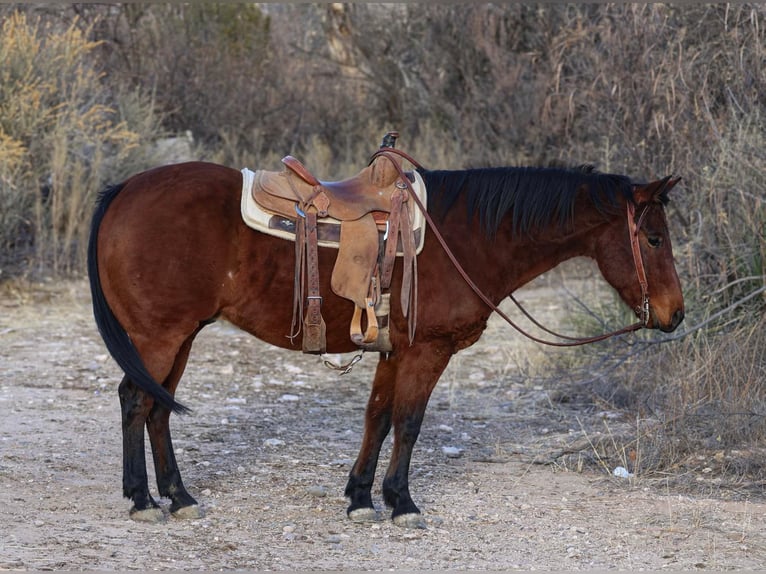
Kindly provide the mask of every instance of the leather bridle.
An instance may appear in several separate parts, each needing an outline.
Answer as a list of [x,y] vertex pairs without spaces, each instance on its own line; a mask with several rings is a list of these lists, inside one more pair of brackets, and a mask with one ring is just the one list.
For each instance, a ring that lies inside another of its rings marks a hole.
[[532,317],[511,294],[509,297],[525,316],[534,324],[549,334],[565,340],[565,342],[543,340],[529,333],[520,327],[486,296],[467,274],[455,257],[421,201],[416,195],[409,180],[393,154],[404,158],[417,168],[424,169],[421,165],[407,154],[396,148],[386,147],[380,149],[373,154],[369,162],[381,155],[386,156],[398,171],[402,180],[406,185],[411,196],[422,212],[429,226],[448,257],[462,278],[482,301],[522,335],[538,343],[559,347],[572,347],[601,341],[611,337],[638,330],[647,326],[650,319],[648,284],[642,255],[640,250],[639,231],[644,218],[647,212],[648,206],[644,208],[636,222],[635,215],[635,205],[631,199],[627,199],[627,222],[635,268],[641,290],[642,302],[636,311],[639,316],[638,322],[620,329],[592,337],[577,338],[559,334],[545,327]]
[[649,311],[649,300],[648,285],[639,242],[639,232],[645,216],[647,212],[648,206],[644,208],[637,222],[635,220],[635,205],[631,200],[627,200],[627,211],[628,225],[635,268],[640,286],[642,299],[641,307],[637,310],[643,326],[647,326],[650,318]]

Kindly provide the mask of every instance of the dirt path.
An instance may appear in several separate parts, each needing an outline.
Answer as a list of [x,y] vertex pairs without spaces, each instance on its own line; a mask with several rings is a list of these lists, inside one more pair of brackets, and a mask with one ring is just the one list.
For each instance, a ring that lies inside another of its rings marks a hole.
[[[106,353],[93,324],[85,281],[20,291],[6,286],[0,293],[0,569],[97,569],[101,570],[214,569],[410,569],[759,569],[766,565],[766,504],[763,499],[700,498],[682,495],[655,481],[613,478],[605,472],[575,472],[562,465],[537,465],[533,460],[584,439],[580,426],[595,414],[567,412],[552,404],[546,390],[526,384],[519,373],[530,367],[529,349],[499,323],[493,323],[481,342],[456,357],[434,393],[413,462],[412,492],[427,518],[429,529],[413,531],[394,526],[389,520],[361,525],[346,520],[343,487],[360,441],[364,408],[376,357],[368,355],[349,375],[338,377],[312,357],[275,350],[224,324],[211,325],[199,338],[178,397],[195,411],[192,416],[172,419],[179,463],[187,485],[203,506],[206,516],[193,522],[170,518],[163,524],[139,524],[128,519],[129,502],[120,497],[121,445],[117,396],[118,370]],[[377,482],[375,494],[383,510]]]

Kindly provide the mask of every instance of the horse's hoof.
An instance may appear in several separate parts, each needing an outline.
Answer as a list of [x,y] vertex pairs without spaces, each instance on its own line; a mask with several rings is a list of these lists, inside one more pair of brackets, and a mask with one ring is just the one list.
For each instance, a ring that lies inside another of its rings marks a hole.
[[380,514],[373,508],[359,508],[348,512],[348,517],[351,521],[356,522],[377,522],[381,520]]
[[411,529],[427,529],[426,523],[422,515],[417,513],[408,513],[395,516],[393,519],[394,524],[401,527]]
[[134,507],[130,512],[130,518],[136,522],[155,523],[159,523],[164,522],[165,519],[164,514],[160,508],[155,507],[151,507],[143,510],[139,510]]
[[191,520],[198,519],[202,518],[204,514],[199,505],[191,505],[180,508],[172,513],[173,517],[178,519]]

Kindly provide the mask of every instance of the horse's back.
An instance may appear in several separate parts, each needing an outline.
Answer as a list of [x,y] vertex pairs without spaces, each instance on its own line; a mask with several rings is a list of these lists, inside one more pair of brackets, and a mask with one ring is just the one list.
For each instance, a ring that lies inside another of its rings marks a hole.
[[188,198],[231,194],[232,190],[239,192],[241,183],[241,172],[226,166],[208,162],[194,161],[160,166],[142,172],[132,176],[125,181],[120,195],[124,197],[134,189],[143,194],[156,193],[163,194],[168,202],[177,201],[182,197]]

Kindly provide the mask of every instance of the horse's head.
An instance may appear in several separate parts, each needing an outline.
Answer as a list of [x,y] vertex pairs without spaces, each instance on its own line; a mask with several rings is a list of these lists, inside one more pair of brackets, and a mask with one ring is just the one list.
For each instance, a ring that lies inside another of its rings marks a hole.
[[643,322],[646,327],[670,332],[676,329],[684,318],[684,302],[679,279],[675,269],[671,243],[664,208],[667,201],[667,194],[681,179],[668,177],[661,180],[633,186],[633,201],[627,200],[627,209],[620,215],[616,216],[599,239],[596,250],[596,259],[603,275]]

